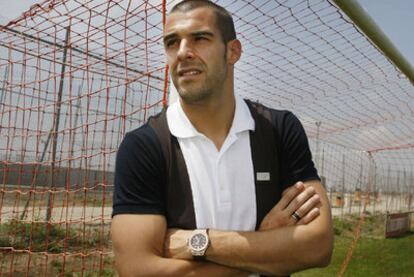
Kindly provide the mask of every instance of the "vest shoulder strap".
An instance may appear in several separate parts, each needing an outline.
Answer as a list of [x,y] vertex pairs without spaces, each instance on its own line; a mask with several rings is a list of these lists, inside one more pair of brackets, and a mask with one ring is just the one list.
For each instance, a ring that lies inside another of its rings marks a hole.
[[149,119],[148,123],[155,132],[160,142],[166,166],[166,171],[168,175],[166,179],[164,195],[166,204],[166,214],[167,224],[169,228],[196,229],[196,223],[192,193],[188,173],[183,155],[177,138],[170,133],[166,115],[166,109],[163,109],[163,111],[157,115]]
[[254,132],[250,132],[250,142],[252,154],[252,158],[255,177],[256,204],[257,210],[256,230],[259,227],[261,222],[265,216],[281,198],[282,188],[280,185],[280,178],[278,154],[278,147],[279,143],[278,132],[272,110],[260,104],[245,100],[255,121],[255,128]]

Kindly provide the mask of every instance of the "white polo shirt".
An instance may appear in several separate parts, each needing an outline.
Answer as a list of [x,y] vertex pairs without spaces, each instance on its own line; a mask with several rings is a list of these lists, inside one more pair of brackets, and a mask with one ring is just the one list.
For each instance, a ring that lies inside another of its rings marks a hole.
[[178,100],[167,109],[167,120],[170,131],[178,139],[186,165],[191,185],[197,228],[211,228],[215,229],[249,231],[255,230],[256,222],[256,201],[253,164],[251,154],[249,130],[255,130],[255,123],[247,105],[241,97],[236,96],[236,107],[233,122],[229,132],[219,152],[214,143],[204,135],[196,130],[187,117]]

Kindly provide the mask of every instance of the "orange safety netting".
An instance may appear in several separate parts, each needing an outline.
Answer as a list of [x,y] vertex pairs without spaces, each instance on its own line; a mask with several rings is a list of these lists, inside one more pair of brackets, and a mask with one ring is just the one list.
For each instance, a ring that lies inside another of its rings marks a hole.
[[[150,116],[159,112],[167,100],[169,84],[162,40],[163,25],[166,13],[178,1],[98,0],[49,0],[33,6],[19,18],[0,28],[0,276],[10,274],[54,275],[68,273],[114,275],[111,244],[109,236],[113,182],[114,160],[118,145],[126,132],[138,127]],[[259,101],[274,108],[291,110],[300,118],[309,136],[314,158],[332,201],[334,216],[352,213],[412,210],[414,149],[414,87],[376,47],[328,0],[226,1],[216,1],[233,13],[239,40],[243,46],[243,55],[236,68],[235,91],[244,97]]]

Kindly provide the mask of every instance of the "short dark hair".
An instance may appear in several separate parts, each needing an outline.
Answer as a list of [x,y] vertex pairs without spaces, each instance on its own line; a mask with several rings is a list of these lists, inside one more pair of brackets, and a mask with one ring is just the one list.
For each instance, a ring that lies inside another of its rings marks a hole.
[[184,0],[174,6],[170,12],[170,14],[177,12],[185,12],[193,10],[197,8],[203,7],[207,7],[213,9],[216,18],[216,22],[217,27],[220,31],[223,41],[226,45],[230,41],[236,38],[236,34],[233,20],[231,14],[224,8],[208,0]]

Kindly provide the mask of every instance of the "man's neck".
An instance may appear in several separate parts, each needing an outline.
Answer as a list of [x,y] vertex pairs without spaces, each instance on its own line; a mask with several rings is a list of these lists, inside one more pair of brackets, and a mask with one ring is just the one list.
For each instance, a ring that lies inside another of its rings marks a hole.
[[211,140],[219,151],[225,140],[232,125],[236,107],[235,98],[233,93],[224,93],[218,98],[211,99],[198,103],[187,103],[181,100],[180,100],[182,108],[187,117],[198,132],[202,133]]

